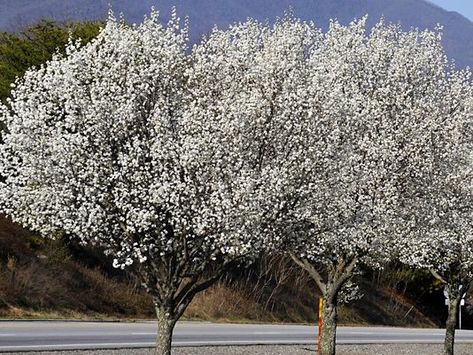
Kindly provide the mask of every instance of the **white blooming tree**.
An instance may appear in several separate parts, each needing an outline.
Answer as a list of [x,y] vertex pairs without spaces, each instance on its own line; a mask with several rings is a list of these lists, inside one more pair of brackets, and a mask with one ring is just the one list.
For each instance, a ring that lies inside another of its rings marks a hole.
[[[337,304],[341,292],[362,264],[375,267],[391,257],[398,246],[399,237],[405,232],[404,225],[399,224],[398,213],[406,207],[402,195],[419,172],[429,168],[429,141],[436,130],[443,132],[446,117],[454,120],[454,116],[445,105],[449,69],[440,41],[439,32],[413,30],[405,33],[397,26],[380,23],[367,35],[363,19],[345,27],[333,22],[309,60],[309,80],[307,109],[311,118],[309,129],[311,133],[306,152],[306,190],[292,213],[294,230],[287,232],[289,242],[293,242],[292,259],[309,272],[322,292],[324,299],[321,352],[328,355],[335,354]],[[448,96],[453,103],[457,90]]]
[[[217,280],[225,268],[258,249],[248,241],[248,236],[237,229],[239,219],[232,217],[239,209],[235,208],[247,190],[234,167],[239,163],[232,154],[227,154],[215,131],[199,124],[206,119],[193,113],[196,89],[190,89],[191,60],[186,47],[186,31],[180,29],[176,15],[167,26],[160,25],[157,12],[153,12],[141,25],[132,26],[110,19],[97,38],[79,49],[75,42],[68,44],[66,57],[57,56],[40,68],[30,70],[17,82],[8,107],[2,106],[0,117],[8,126],[1,149],[0,175],[6,177],[0,186],[1,208],[15,220],[49,237],[65,234],[79,238],[83,243],[100,246],[114,259],[114,266],[122,269],[128,267],[138,274],[154,301],[158,320],[158,337],[157,354],[170,355],[173,328],[195,295]],[[193,85],[203,85],[195,80]]]
[[442,126],[446,112],[442,99],[448,70],[438,32],[412,30],[405,33],[397,26],[380,23],[367,33],[362,19],[346,27],[333,22],[309,60],[308,110],[311,120],[309,128],[311,141],[305,145],[311,148],[306,152],[307,190],[292,214],[294,230],[287,233],[294,246],[291,255],[295,262],[308,271],[319,287],[325,300],[321,346],[322,354],[335,354],[337,304],[341,292],[362,264],[376,268],[393,255],[401,232],[397,214],[403,206],[399,197],[419,170],[426,166],[425,156],[432,131]]
[[273,27],[263,26],[253,21],[237,25],[225,32],[215,30],[196,52],[196,79],[209,81],[204,100],[196,109],[206,112],[205,117],[219,117],[218,122],[225,122],[225,131],[239,132],[226,137],[240,137],[226,141],[243,159],[237,169],[244,170],[253,194],[244,215],[246,224],[253,227],[270,250],[288,251],[296,263],[309,272],[325,298],[321,349],[323,354],[335,354],[337,307],[343,289],[348,286],[362,264],[376,267],[391,256],[399,231],[397,227],[400,194],[409,178],[423,162],[419,152],[423,152],[433,127],[441,120],[438,96],[447,70],[438,32],[404,32],[397,26],[389,26],[381,22],[367,35],[364,19],[343,27],[334,21],[325,35],[312,25],[288,18],[280,21]]
[[400,248],[399,259],[408,265],[429,270],[435,278],[443,284],[449,300],[444,351],[445,355],[454,355],[454,339],[460,303],[473,282],[473,152],[473,88],[471,82],[471,75],[468,71],[458,72],[453,71],[447,73],[439,85],[436,105],[439,119],[431,134],[424,151],[424,163],[411,178],[407,187],[403,192],[402,216],[401,220],[405,233],[403,242],[399,244]]
[[199,46],[193,49],[194,69],[191,81],[206,83],[198,87],[202,90],[195,94],[200,100],[193,102],[196,116],[203,117],[201,125],[218,132],[221,145],[227,147],[225,151],[230,162],[238,162],[233,168],[239,172],[237,186],[246,186],[238,205],[246,232],[257,237],[256,245],[272,252],[279,244],[278,237],[274,238],[275,230],[286,220],[281,218],[295,201],[295,189],[301,185],[301,177],[305,174],[300,169],[296,175],[292,170],[299,169],[304,158],[306,137],[304,107],[308,74],[305,62],[309,53],[320,35],[320,31],[312,25],[301,22],[288,15],[273,26],[264,25],[253,20],[231,26],[227,31],[214,30]]

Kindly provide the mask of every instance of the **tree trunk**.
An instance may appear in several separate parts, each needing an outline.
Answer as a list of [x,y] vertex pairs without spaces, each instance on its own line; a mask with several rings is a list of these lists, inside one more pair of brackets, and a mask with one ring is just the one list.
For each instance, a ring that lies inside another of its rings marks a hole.
[[322,329],[320,349],[320,355],[334,355],[335,353],[336,338],[337,316],[336,302],[330,300],[326,300],[323,308],[322,319]]
[[168,310],[161,308],[156,308],[158,323],[158,330],[156,351],[156,355],[171,355],[171,345],[173,332],[176,322],[175,318],[171,316],[171,314]]
[[343,286],[350,280],[353,275],[358,262],[357,257],[347,258],[341,257],[334,263],[330,266],[325,265],[327,269],[327,282],[324,282],[324,279],[315,266],[311,264],[310,260],[298,257],[295,253],[289,253],[294,262],[309,273],[316,283],[324,298],[325,304],[322,313],[322,328],[319,347],[320,351],[320,355],[335,355],[336,339],[337,315],[337,304],[339,293]]
[[450,303],[448,307],[448,317],[446,323],[446,332],[444,344],[444,355],[454,355],[454,349],[455,327],[456,329],[458,310],[459,302],[461,302],[461,295],[459,298],[454,292],[450,292]]

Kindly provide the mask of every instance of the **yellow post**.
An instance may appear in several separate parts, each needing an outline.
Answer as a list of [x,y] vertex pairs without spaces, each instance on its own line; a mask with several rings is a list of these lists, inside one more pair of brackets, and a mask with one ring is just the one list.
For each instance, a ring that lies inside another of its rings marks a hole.
[[324,302],[324,298],[322,297],[319,298],[318,318],[318,339],[317,344],[318,354],[320,355],[321,353],[321,340],[323,324],[323,314]]

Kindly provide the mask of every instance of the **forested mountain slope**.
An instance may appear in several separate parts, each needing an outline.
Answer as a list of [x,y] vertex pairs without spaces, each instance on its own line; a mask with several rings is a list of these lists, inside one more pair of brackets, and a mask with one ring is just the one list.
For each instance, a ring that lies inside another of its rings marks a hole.
[[306,20],[313,20],[320,26],[325,28],[331,18],[336,18],[345,23],[355,18],[368,14],[370,24],[375,23],[382,15],[390,22],[401,23],[404,28],[416,27],[423,28],[433,28],[438,24],[444,25],[444,45],[449,56],[455,59],[460,67],[473,64],[473,23],[458,13],[446,11],[424,0],[258,0],[99,0],[0,0],[0,30],[16,30],[41,18],[47,17],[58,20],[101,19],[106,17],[110,3],[115,12],[123,12],[129,22],[139,22],[152,6],[156,6],[162,13],[163,19],[169,18],[171,6],[176,6],[181,17],[190,16],[191,38],[194,43],[203,34],[209,31],[214,24],[224,28],[233,22],[243,20],[250,16],[262,20],[273,20],[289,8],[293,8],[295,15]]

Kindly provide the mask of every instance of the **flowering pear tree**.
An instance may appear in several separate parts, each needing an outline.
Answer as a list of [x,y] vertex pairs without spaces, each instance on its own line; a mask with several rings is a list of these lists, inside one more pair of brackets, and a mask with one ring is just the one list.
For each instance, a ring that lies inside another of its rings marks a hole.
[[424,163],[412,178],[403,193],[403,204],[401,221],[405,232],[399,255],[400,260],[408,265],[429,270],[435,278],[443,284],[449,300],[444,351],[445,355],[453,355],[455,331],[460,303],[472,284],[473,270],[473,146],[473,119],[473,88],[471,82],[471,75],[468,71],[458,72],[453,71],[448,72],[439,89],[437,105],[440,119],[433,128],[425,150]]
[[443,100],[448,69],[438,32],[424,31],[402,32],[399,27],[379,23],[369,34],[365,34],[364,19],[345,27],[333,22],[320,45],[312,54],[309,62],[311,78],[308,108],[312,111],[313,122],[310,127],[313,140],[307,144],[311,149],[307,154],[308,171],[312,167],[307,186],[310,191],[293,213],[308,227],[295,231],[292,258],[310,273],[321,290],[325,300],[321,346],[322,354],[335,354],[336,310],[340,292],[362,264],[377,267],[395,253],[398,237],[403,234],[398,223],[397,213],[404,207],[399,197],[419,171],[427,166],[428,142],[434,129],[441,129],[446,112]]
[[304,92],[305,71],[304,60],[319,31],[313,27],[291,18],[287,18],[278,22],[273,28],[253,20],[232,26],[226,31],[215,29],[193,51],[193,71],[190,79],[193,96],[200,98],[192,102],[193,107],[190,111],[195,116],[194,120],[200,119],[199,125],[213,132],[213,137],[221,147],[226,147],[222,159],[228,166],[225,171],[233,170],[234,185],[239,187],[238,195],[233,190],[239,201],[234,207],[242,221],[237,222],[247,234],[252,236],[255,249],[274,250],[275,244],[271,234],[289,204],[294,202],[290,196],[296,196],[291,191],[298,182],[290,182],[289,170],[298,166],[302,148],[301,144],[303,121],[291,120],[294,110],[300,110]]
[[245,209],[242,215],[247,232],[257,236],[258,243],[266,251],[279,253],[284,239],[283,235],[293,227],[287,227],[291,212],[306,192],[307,177],[306,152],[312,149],[309,145],[311,133],[308,129],[310,118],[307,107],[308,97],[308,57],[320,41],[321,31],[312,24],[308,24],[287,15],[272,26],[265,25],[253,20],[231,26],[227,31],[214,30],[194,51],[194,64],[193,81],[207,83],[199,87],[206,90],[196,95],[205,99],[198,102],[194,110],[207,120],[212,117],[211,127],[216,130],[213,120],[219,123],[217,127],[221,132],[222,145],[230,147],[229,151],[241,160],[235,167],[245,180],[242,184],[250,189],[244,194],[246,200],[241,199],[240,206]]
[[400,202],[398,197],[408,179],[422,162],[418,152],[424,151],[432,127],[441,120],[436,100],[441,93],[438,88],[445,76],[445,61],[437,32],[402,32],[398,26],[389,26],[381,22],[367,36],[364,19],[345,26],[333,22],[325,35],[312,25],[286,18],[271,28],[263,27],[252,21],[236,26],[224,33],[215,31],[200,49],[213,62],[216,85],[209,98],[208,109],[234,123],[230,127],[246,134],[234,135],[251,139],[231,143],[234,148],[246,152],[247,174],[254,181],[252,202],[259,201],[245,218],[257,228],[270,249],[288,251],[293,259],[313,277],[325,299],[321,345],[322,354],[335,354],[337,307],[343,289],[349,285],[362,264],[377,267],[392,254],[397,234],[397,211]]
[[236,183],[247,181],[233,168],[241,161],[231,161],[237,156],[226,153],[213,129],[201,125],[193,111],[196,89],[190,89],[189,76],[192,72],[192,61],[187,53],[186,29],[181,29],[175,15],[167,26],[160,24],[157,13],[153,12],[141,25],[128,26],[111,18],[95,40],[80,48],[73,41],[67,46],[67,56],[56,56],[44,66],[30,70],[16,84],[8,107],[1,106],[1,118],[8,126],[0,152],[1,156],[0,173],[6,180],[0,184],[1,208],[15,220],[49,237],[65,234],[79,238],[82,243],[100,246],[112,257],[114,266],[123,269],[128,267],[138,274],[144,286],[153,298],[158,320],[157,354],[169,355],[174,326],[196,294],[210,286],[228,266],[258,250],[239,229],[232,213],[241,211],[235,207],[249,189]]

